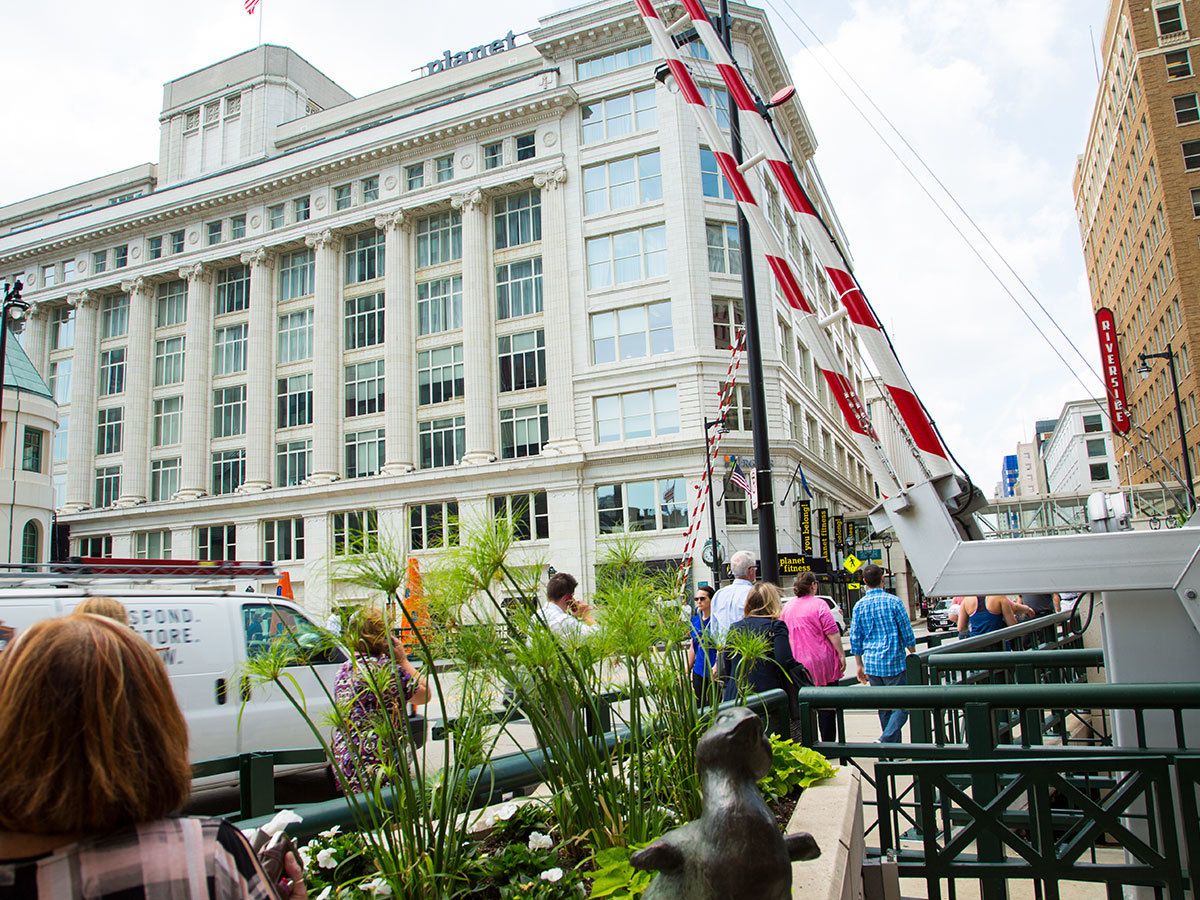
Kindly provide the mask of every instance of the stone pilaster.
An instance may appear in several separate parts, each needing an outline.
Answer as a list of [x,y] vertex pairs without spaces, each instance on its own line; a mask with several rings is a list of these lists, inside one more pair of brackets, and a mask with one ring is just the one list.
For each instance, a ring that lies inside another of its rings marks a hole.
[[246,480],[239,490],[244,493],[263,491],[272,487],[274,400],[276,394],[274,376],[276,343],[275,298],[272,275],[275,258],[264,247],[241,254],[241,262],[250,267],[249,312],[247,358],[247,443]]
[[180,269],[179,276],[187,281],[187,297],[182,424],[182,453],[180,489],[175,499],[194,499],[207,493],[210,467],[211,407],[211,373],[213,300],[211,288],[212,270],[201,262],[193,266]]
[[343,371],[341,350],[343,327],[340,268],[341,236],[330,229],[306,237],[306,244],[315,250],[315,276],[313,386],[313,471],[308,479],[308,483],[329,483],[340,478],[341,417],[339,407],[342,396]]
[[491,246],[488,235],[488,210],[485,194],[477,189],[452,198],[452,205],[460,212],[462,220],[462,241],[464,348],[466,451],[462,462],[468,464],[491,462],[496,459],[496,369],[495,314],[492,290]]
[[533,183],[541,192],[544,330],[547,337],[547,380],[549,440],[543,452],[550,455],[577,452],[582,450],[575,431],[572,359],[572,334],[566,229],[565,186],[568,175],[564,167],[534,174]]
[[387,399],[385,411],[386,460],[381,472],[392,475],[405,473],[414,470],[416,402],[415,312],[411,234],[412,219],[402,210],[375,218],[375,225],[385,233],[385,337],[386,341],[385,376]]
[[91,507],[94,497],[94,455],[96,436],[97,365],[99,297],[88,290],[68,296],[68,303],[75,308],[75,345],[72,370],[70,425],[68,444],[67,492],[64,511],[77,512]]
[[44,380],[48,380],[48,343],[47,339],[49,311],[45,303],[33,302],[25,318],[25,331],[23,346],[32,363]]
[[153,368],[152,338],[154,301],[151,295],[151,287],[142,276],[121,284],[121,289],[129,295],[128,343],[125,384],[124,439],[121,495],[116,506],[131,507],[146,502],[148,495],[148,477],[150,434],[150,392]]

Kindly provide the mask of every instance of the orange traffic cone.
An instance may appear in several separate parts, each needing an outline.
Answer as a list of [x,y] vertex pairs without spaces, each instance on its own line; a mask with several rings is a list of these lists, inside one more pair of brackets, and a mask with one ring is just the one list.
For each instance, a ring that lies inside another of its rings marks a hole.
[[276,589],[276,596],[290,600],[294,600],[294,596],[289,573],[284,571],[280,576],[277,582]]

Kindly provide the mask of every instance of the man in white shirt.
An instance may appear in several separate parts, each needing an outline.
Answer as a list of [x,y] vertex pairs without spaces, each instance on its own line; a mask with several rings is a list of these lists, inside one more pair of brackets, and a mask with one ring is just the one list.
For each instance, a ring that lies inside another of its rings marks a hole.
[[595,632],[598,627],[589,605],[575,598],[574,591],[578,585],[577,580],[570,574],[563,572],[557,572],[549,578],[546,589],[547,601],[541,608],[543,616],[550,631],[559,637],[568,638],[585,637]]
[[756,577],[756,558],[754,553],[743,550],[733,554],[730,564],[734,580],[731,584],[718,590],[712,601],[710,630],[715,641],[719,644],[724,642],[727,632],[732,624],[743,619],[746,599]]

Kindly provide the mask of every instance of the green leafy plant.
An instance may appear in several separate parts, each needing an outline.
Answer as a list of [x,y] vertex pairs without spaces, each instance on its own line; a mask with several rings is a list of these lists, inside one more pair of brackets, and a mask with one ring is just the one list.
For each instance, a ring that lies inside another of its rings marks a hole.
[[838,770],[820,753],[790,740],[772,736],[773,765],[770,773],[757,783],[765,799],[769,802],[791,795],[797,788],[806,788],[814,784],[835,776]]
[[[362,619],[351,615],[339,636],[324,632],[318,641],[301,642],[285,620],[285,632],[246,664],[250,679],[277,687],[307,723],[335,769],[345,769],[363,789],[361,793],[348,792],[346,799],[375,877],[357,886],[337,873],[338,882],[327,881],[340,895],[355,896],[351,891],[435,900],[461,893],[475,848],[468,835],[470,798],[489,776],[478,766],[491,755],[499,735],[484,728],[482,719],[499,697],[488,671],[465,660],[450,684],[434,663],[446,653],[463,656],[452,640],[460,621],[453,605],[429,603],[430,626],[418,629],[400,601],[408,563],[398,544],[381,535],[375,541],[353,540],[356,552],[332,563],[331,578],[381,595],[390,628],[406,624],[415,641],[411,654],[428,679],[434,702],[444,720],[456,717],[457,726],[440,746],[425,743],[412,734],[401,701],[397,710],[397,647],[390,641],[384,666],[358,655]],[[315,717],[294,673],[298,661],[317,662],[334,646],[342,648],[360,691],[356,697],[335,697],[317,676],[331,709],[327,717]],[[337,732],[359,738],[345,741],[342,761],[333,750],[330,734]],[[379,712],[356,721],[351,715],[356,700],[373,706]],[[461,699],[456,710],[449,707],[450,698]],[[304,657],[297,658],[296,646],[304,647]]]
[[349,896],[356,886],[370,880],[376,871],[362,836],[356,832],[343,832],[336,826],[298,848],[305,868],[305,881],[310,897],[316,897],[328,890],[331,897],[340,887],[342,896]]
[[631,854],[641,847],[613,847],[596,854],[593,860],[593,869],[584,873],[584,877],[591,879],[592,883],[590,898],[612,898],[612,900],[635,900],[643,895],[648,888],[653,878],[653,873],[633,868],[630,862]]

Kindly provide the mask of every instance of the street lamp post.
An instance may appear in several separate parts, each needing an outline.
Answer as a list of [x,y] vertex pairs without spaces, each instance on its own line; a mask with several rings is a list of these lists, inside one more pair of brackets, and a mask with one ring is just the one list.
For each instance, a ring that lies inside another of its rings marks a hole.
[[[31,305],[21,299],[23,284],[20,279],[16,279],[10,287],[5,291],[2,309],[0,309],[0,412],[3,408],[3,398],[5,374],[7,345],[10,321],[23,315]],[[21,315],[14,316],[14,312]]]
[[[740,205],[736,213],[742,262],[741,271],[746,338],[746,351],[751,409],[752,436],[757,474],[758,525],[760,566],[759,577],[766,582],[779,583],[776,523],[767,422],[767,411],[763,376],[762,351],[752,259],[750,227]],[[735,161],[740,165],[743,161],[743,148],[737,103],[729,102],[729,115],[732,146]],[[718,17],[722,42],[732,55],[732,23],[727,0],[720,0]],[[794,91],[786,94],[786,98],[793,96]]]
[[1172,384],[1182,455],[1183,474],[1186,480],[1185,491],[1187,497],[1189,512],[1195,512],[1194,482],[1186,435],[1186,428],[1180,396],[1176,365],[1176,357],[1171,344],[1167,343],[1164,351],[1156,353],[1138,353],[1139,365],[1136,370],[1140,377],[1145,380],[1153,371],[1147,361],[1151,359],[1163,359],[1167,361]]
[[716,427],[719,434],[725,431],[726,427],[723,419],[710,420],[705,417],[704,424],[706,447],[706,469],[709,498],[709,519],[711,538],[712,556],[711,569],[714,589],[720,588],[721,582],[720,572],[721,560],[717,535],[715,508],[716,499],[713,484],[710,430]]

